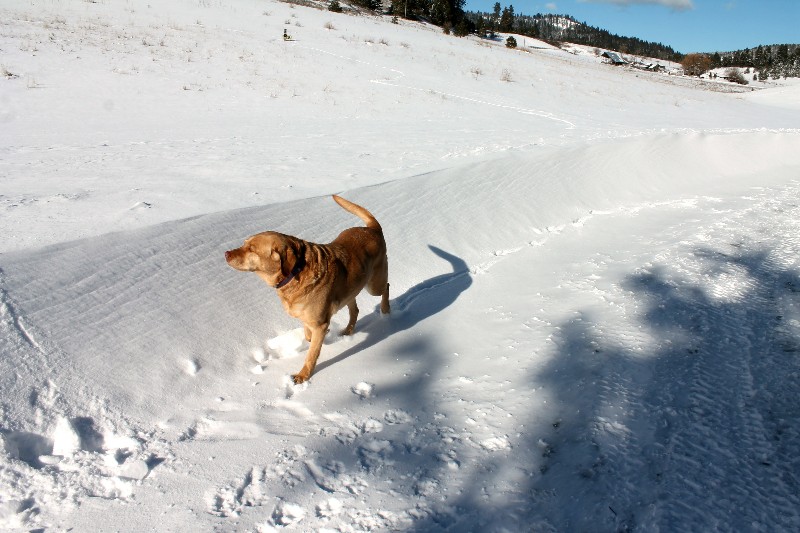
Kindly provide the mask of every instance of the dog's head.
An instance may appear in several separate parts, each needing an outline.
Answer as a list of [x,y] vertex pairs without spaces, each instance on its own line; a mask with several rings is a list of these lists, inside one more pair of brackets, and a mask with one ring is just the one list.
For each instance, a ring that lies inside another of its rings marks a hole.
[[230,266],[237,270],[243,271],[256,272],[272,286],[276,286],[284,279],[289,276],[297,260],[298,254],[295,239],[276,232],[264,232],[252,236],[246,239],[243,245],[239,248],[231,250],[225,252],[225,259]]

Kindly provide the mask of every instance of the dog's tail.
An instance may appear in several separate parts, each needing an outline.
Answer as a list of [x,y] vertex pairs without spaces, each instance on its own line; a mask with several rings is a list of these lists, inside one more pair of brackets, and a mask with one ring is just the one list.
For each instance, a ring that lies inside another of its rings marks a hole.
[[382,230],[381,226],[372,214],[366,209],[343,198],[337,195],[333,195],[333,199],[345,210],[357,216],[365,223],[367,227],[375,229]]

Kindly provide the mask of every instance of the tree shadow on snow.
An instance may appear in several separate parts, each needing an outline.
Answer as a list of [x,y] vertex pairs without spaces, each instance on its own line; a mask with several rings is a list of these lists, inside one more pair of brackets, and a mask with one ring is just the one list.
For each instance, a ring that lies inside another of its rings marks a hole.
[[[584,313],[558,326],[555,352],[545,366],[530,374],[531,391],[522,394],[531,416],[522,421],[524,432],[512,440],[512,450],[473,467],[474,473],[439,510],[416,521],[409,531],[615,531],[794,530],[800,517],[800,286],[798,272],[780,265],[768,251],[729,255],[702,248],[694,254],[706,267],[702,284],[691,283],[667,267],[630,274],[622,284],[629,297],[647,307],[640,315],[641,334],[611,333],[609,325]],[[725,295],[719,281],[732,272],[744,285]]]
[[320,362],[317,366],[315,373],[320,373],[329,367],[371,347],[395,334],[409,329],[447,308],[473,283],[467,263],[462,259],[429,244],[429,249],[436,255],[450,263],[452,272],[431,278],[419,283],[391,301],[392,310],[389,316],[384,317],[373,313],[361,319],[356,326],[356,332],[362,331],[366,332],[366,338],[331,359]]

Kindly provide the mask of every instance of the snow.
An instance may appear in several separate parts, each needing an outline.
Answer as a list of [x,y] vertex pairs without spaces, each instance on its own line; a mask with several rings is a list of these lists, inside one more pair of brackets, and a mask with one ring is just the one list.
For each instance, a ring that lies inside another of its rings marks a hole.
[[768,82],[773,84],[773,87],[768,91],[755,92],[747,95],[748,99],[759,104],[775,106],[781,108],[788,108],[796,110],[800,110],[800,79],[793,78],[782,80],[779,86],[773,82]]
[[[593,54],[551,50],[508,50],[499,42],[455,38],[423,24],[338,14],[283,3],[224,0],[217,2],[38,2],[11,0],[0,7],[0,46],[6,77],[0,79],[0,409],[0,529],[226,531],[516,531],[719,530],[788,531],[800,529],[800,424],[796,406],[800,391],[800,119],[794,82],[740,94],[714,92],[673,77],[603,66]],[[362,294],[355,335],[341,338],[347,314],[335,317],[314,377],[302,386],[291,383],[308,346],[299,327],[261,280],[229,269],[222,254],[254,232],[272,229],[322,243],[358,222],[329,199],[334,191],[370,209],[383,225],[389,249],[392,315],[380,316],[377,299]],[[296,40],[283,42],[284,27]]]

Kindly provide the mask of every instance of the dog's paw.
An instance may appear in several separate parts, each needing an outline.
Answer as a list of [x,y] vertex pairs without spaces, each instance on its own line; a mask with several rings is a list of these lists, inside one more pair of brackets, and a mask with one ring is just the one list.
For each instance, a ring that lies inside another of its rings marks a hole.
[[284,391],[284,395],[287,400],[291,399],[296,395],[306,390],[309,384],[309,381],[301,381],[299,383],[296,379],[297,375],[288,376],[284,375],[282,385]]
[[295,385],[299,385],[309,380],[310,376],[306,375],[302,373],[297,373],[299,374],[292,375],[291,378],[293,382]]

